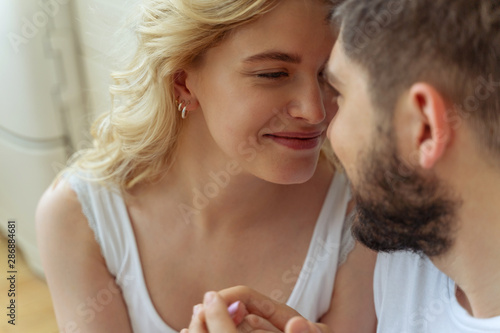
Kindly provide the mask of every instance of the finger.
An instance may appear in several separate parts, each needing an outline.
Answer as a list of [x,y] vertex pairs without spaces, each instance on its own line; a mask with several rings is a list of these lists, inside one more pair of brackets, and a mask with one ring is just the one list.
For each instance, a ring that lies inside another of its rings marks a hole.
[[196,305],[193,309],[193,314],[189,327],[189,333],[208,333],[208,332],[202,318],[203,318],[203,307],[200,303],[199,305]]
[[242,323],[238,327],[238,332],[243,333],[252,332],[256,333],[257,332],[282,333],[282,331],[278,329],[268,321],[265,319],[256,315],[251,314],[246,316]]
[[244,319],[249,313],[246,309],[245,305],[239,301],[238,301],[234,303],[233,303],[228,307],[228,311],[236,326],[238,326]]
[[330,331],[326,325],[322,324],[316,324],[309,321],[302,317],[293,317],[287,324],[285,329],[285,333],[329,333]]
[[214,333],[222,332],[229,333],[237,333],[236,326],[228,311],[226,302],[215,292],[207,292],[204,297],[204,308],[206,324],[209,332]]
[[293,317],[301,315],[298,312],[289,307],[284,304],[279,303],[247,287],[241,286],[226,289],[219,292],[227,303],[231,303],[239,300],[244,304],[249,313],[257,315],[267,320],[280,330],[283,331],[287,322]]

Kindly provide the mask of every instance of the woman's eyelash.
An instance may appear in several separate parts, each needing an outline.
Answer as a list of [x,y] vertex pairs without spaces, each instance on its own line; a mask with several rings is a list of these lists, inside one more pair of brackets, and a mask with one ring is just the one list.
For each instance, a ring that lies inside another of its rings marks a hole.
[[284,77],[288,77],[290,75],[286,72],[272,72],[270,73],[263,73],[257,74],[257,77],[261,78],[272,79],[279,79]]

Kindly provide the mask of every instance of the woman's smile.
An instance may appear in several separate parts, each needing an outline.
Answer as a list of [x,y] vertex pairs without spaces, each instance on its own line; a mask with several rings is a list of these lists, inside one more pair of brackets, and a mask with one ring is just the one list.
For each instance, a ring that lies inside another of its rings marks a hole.
[[282,132],[264,135],[264,137],[270,138],[275,142],[286,147],[296,150],[307,150],[314,149],[320,146],[323,140],[324,131],[317,131],[315,132]]

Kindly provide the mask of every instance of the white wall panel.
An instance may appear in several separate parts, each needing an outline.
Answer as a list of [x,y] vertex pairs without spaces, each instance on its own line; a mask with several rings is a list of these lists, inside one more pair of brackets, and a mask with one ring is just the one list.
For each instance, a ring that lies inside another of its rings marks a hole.
[[141,0],[114,0],[110,1],[98,0],[75,0],[75,9],[81,45],[81,60],[85,68],[87,87],[86,95],[90,113],[96,115],[109,110],[110,104],[109,86],[112,82],[110,75],[113,70],[120,69],[120,63],[135,50],[135,37],[130,26],[131,20],[136,13]]
[[0,39],[1,56],[0,97],[0,231],[5,228],[7,219],[14,218],[18,223],[18,244],[29,264],[36,272],[41,274],[41,267],[37,250],[34,219],[37,202],[56,174],[66,162],[68,155],[78,144],[87,128],[87,124],[82,95],[81,67],[79,63],[74,26],[70,3],[66,0],[23,0],[0,2],[0,34],[8,37]]
[[36,244],[36,239],[34,219],[37,202],[54,177],[61,168],[66,156],[63,146],[57,143],[43,144],[35,144],[29,147],[25,147],[4,137],[0,137],[1,170],[0,175],[0,231],[5,233],[8,219],[16,219],[18,228],[16,235],[18,244],[31,268],[41,276],[42,272],[39,253]]

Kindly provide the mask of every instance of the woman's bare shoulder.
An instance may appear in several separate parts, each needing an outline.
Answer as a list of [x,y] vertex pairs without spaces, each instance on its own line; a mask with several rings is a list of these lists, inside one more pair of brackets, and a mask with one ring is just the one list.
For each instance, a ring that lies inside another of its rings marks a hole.
[[84,222],[86,219],[83,214],[81,205],[76,194],[66,179],[62,178],[57,178],[47,189],[43,194],[38,204],[36,212],[36,217],[37,227],[54,227],[58,229],[64,229],[67,227],[76,227]]
[[61,247],[71,246],[73,244],[72,248],[85,245],[89,251],[96,253],[100,253],[99,247],[95,239],[94,232],[90,227],[87,219],[82,210],[82,207],[77,195],[67,180],[63,178],[59,178],[50,185],[41,197],[36,211],[35,218],[38,246],[42,254],[49,249],[54,249],[54,246]]

